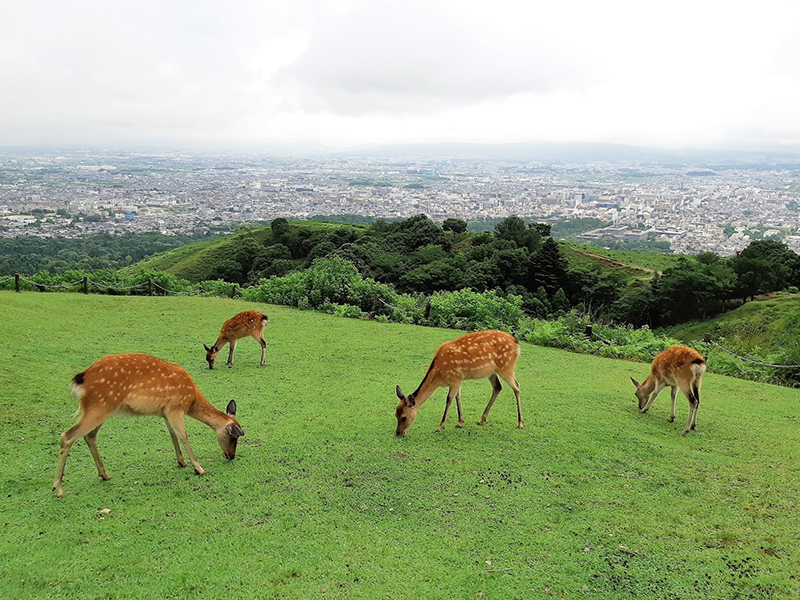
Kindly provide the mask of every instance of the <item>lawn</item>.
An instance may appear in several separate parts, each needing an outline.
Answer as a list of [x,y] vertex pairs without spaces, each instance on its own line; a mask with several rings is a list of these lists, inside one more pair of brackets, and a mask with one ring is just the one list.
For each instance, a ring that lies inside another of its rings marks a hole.
[[[0,442],[3,528],[0,538],[0,598],[500,598],[795,598],[800,596],[800,391],[711,375],[705,377],[697,432],[680,437],[689,407],[681,396],[676,422],[670,423],[667,391],[646,415],[638,413],[629,376],[644,379],[649,366],[523,344],[516,375],[521,385],[525,429],[517,430],[514,397],[506,385],[484,427],[475,425],[491,392],[488,381],[466,382],[462,395],[468,425],[456,430],[454,413],[444,433],[435,434],[445,403],[442,389],[423,407],[405,439],[394,437],[395,384],[413,392],[438,345],[459,335],[454,331],[344,319],[307,311],[221,299],[122,297],[0,292],[8,350],[0,376],[0,418],[6,434]],[[76,422],[69,379],[106,353],[146,352],[181,364],[218,409],[235,397],[244,435],[234,462],[225,460],[210,428],[187,418],[188,435],[206,476],[178,467],[163,420],[151,417],[112,417],[99,433],[98,446],[112,480],[100,481],[84,441],[76,442],[67,464],[63,500],[52,493],[60,433]],[[260,348],[253,339],[238,343],[235,367],[207,370],[201,343],[215,340],[222,322],[240,310],[256,308],[269,315],[267,366],[259,369]]]

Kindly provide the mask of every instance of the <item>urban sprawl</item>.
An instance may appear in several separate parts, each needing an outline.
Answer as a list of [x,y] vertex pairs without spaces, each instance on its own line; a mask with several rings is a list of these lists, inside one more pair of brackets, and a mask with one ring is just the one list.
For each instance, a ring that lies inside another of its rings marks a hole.
[[103,232],[115,234],[151,231],[172,234],[224,230],[242,223],[270,221],[279,217],[302,219],[314,216],[356,215],[378,219],[407,218],[422,212],[438,222],[448,218],[471,220],[514,216],[546,222],[592,217],[607,225],[581,235],[586,242],[602,246],[605,240],[668,241],[673,252],[730,255],[746,247],[753,239],[778,239],[800,252],[800,178],[795,167],[738,165],[721,168],[600,163],[583,164],[431,159],[406,159],[335,155],[272,158],[249,156],[87,152],[34,154],[29,152],[0,154],[0,236],[74,237]]

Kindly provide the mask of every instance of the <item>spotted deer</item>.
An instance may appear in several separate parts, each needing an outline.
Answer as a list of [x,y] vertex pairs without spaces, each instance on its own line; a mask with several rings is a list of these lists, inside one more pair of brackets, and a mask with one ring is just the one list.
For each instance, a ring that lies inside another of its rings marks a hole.
[[75,425],[62,434],[57,472],[53,487],[58,497],[64,497],[62,482],[66,460],[72,446],[78,438],[83,437],[93,457],[100,477],[105,480],[110,479],[97,450],[96,439],[101,427],[111,414],[152,415],[164,418],[174,446],[179,466],[187,466],[179,445],[180,438],[197,474],[202,475],[204,471],[192,451],[184,426],[185,415],[205,423],[215,431],[218,442],[226,459],[235,459],[238,438],[245,434],[235,416],[237,403],[231,399],[225,413],[214,408],[204,397],[188,373],[178,365],[144,354],[106,355],[72,379],[72,390],[80,405],[79,412],[83,414]]
[[687,423],[682,435],[686,435],[690,430],[695,430],[698,409],[700,401],[699,396],[702,376],[707,370],[706,360],[694,349],[683,346],[673,346],[656,356],[651,365],[651,373],[642,384],[631,377],[631,381],[635,384],[639,408],[643,413],[647,412],[656,398],[665,387],[671,386],[671,410],[669,422],[673,422],[675,418],[676,397],[679,389],[688,399],[690,409]]
[[514,367],[520,352],[519,344],[513,336],[501,331],[489,330],[464,335],[439,347],[421,383],[415,392],[405,397],[399,385],[395,391],[400,401],[396,410],[397,427],[396,436],[405,436],[420,407],[439,387],[449,387],[443,418],[436,432],[443,432],[453,398],[455,398],[458,414],[458,429],[464,425],[460,396],[463,380],[488,378],[494,391],[477,425],[483,425],[502,387],[500,377],[512,388],[516,397],[518,417],[518,428],[522,428],[524,421],[522,416],[519,384],[514,375]]
[[210,348],[204,344],[209,369],[213,369],[219,352],[227,342],[229,346],[228,367],[233,366],[235,348],[238,340],[247,336],[251,336],[259,342],[262,349],[260,366],[265,366],[265,352],[267,344],[263,335],[265,327],[268,322],[268,317],[258,311],[244,311],[225,321],[217,340]]

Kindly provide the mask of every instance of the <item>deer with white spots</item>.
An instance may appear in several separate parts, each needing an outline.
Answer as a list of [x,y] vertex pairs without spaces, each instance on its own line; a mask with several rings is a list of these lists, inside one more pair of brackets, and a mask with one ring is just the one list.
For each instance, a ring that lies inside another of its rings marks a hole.
[[245,435],[235,416],[237,403],[231,399],[225,413],[213,407],[205,398],[187,372],[178,365],[144,354],[107,355],[72,379],[72,390],[80,404],[81,419],[62,435],[57,472],[53,487],[59,497],[64,497],[62,486],[65,464],[72,445],[83,436],[93,457],[100,477],[105,480],[110,480],[97,449],[96,439],[101,426],[113,413],[160,416],[164,419],[173,442],[179,466],[187,466],[179,445],[181,441],[197,474],[201,475],[205,472],[194,455],[184,427],[184,416],[189,416],[210,426],[215,432],[224,457],[228,459],[235,459],[238,438]]
[[227,363],[229,367],[233,366],[235,349],[238,339],[251,336],[259,342],[262,349],[260,366],[265,366],[265,352],[267,344],[263,335],[265,327],[268,322],[268,317],[258,311],[244,311],[225,321],[217,340],[210,348],[203,343],[206,353],[206,359],[209,365],[209,369],[213,369],[218,354],[225,344],[229,343],[229,354]]
[[449,387],[443,418],[436,432],[443,432],[452,401],[455,397],[458,414],[458,429],[464,425],[460,395],[462,382],[466,380],[488,378],[494,388],[490,399],[477,425],[483,425],[498,395],[502,389],[501,378],[512,388],[516,397],[518,417],[518,428],[522,428],[524,421],[522,416],[519,384],[514,375],[514,367],[520,352],[519,342],[511,335],[501,331],[490,330],[467,334],[439,347],[427,372],[416,391],[405,397],[399,385],[395,389],[400,402],[396,410],[397,427],[396,436],[405,436],[421,405],[440,387]]
[[656,356],[651,365],[651,373],[644,382],[640,383],[631,377],[632,381],[636,388],[635,394],[638,400],[640,411],[646,413],[662,390],[667,386],[671,386],[671,412],[669,421],[673,422],[675,418],[676,399],[679,388],[688,400],[690,408],[688,420],[682,435],[685,435],[696,428],[696,419],[700,401],[699,394],[702,381],[702,376],[707,370],[706,362],[702,355],[693,348],[682,346],[673,346]]

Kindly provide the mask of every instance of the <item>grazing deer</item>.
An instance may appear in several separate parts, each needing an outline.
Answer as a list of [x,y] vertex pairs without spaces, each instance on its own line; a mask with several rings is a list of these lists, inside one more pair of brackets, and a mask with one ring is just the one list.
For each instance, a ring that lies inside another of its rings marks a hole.
[[669,422],[673,422],[675,418],[675,408],[678,389],[685,395],[688,400],[690,408],[688,421],[682,435],[686,435],[691,430],[696,429],[696,419],[700,401],[699,396],[702,375],[707,371],[706,360],[694,349],[683,346],[673,346],[656,356],[652,363],[651,372],[648,378],[641,384],[631,377],[631,380],[636,387],[635,393],[639,403],[639,408],[642,412],[646,413],[660,392],[667,386],[671,386],[671,396],[672,404]]
[[203,343],[206,353],[206,359],[209,365],[209,369],[213,369],[219,352],[225,344],[229,343],[228,367],[233,366],[235,349],[238,339],[251,336],[260,343],[262,350],[260,366],[265,366],[265,352],[267,344],[264,338],[263,333],[268,320],[267,316],[258,311],[244,311],[225,321],[217,340],[210,348]]
[[160,416],[164,418],[174,446],[179,466],[187,466],[179,445],[180,438],[197,474],[204,475],[204,470],[198,462],[189,443],[184,425],[184,414],[210,426],[215,432],[225,459],[235,459],[238,438],[245,435],[235,416],[237,404],[231,399],[225,414],[214,408],[204,397],[188,373],[178,365],[144,354],[107,355],[72,379],[72,391],[80,403],[81,419],[62,435],[58,466],[54,486],[58,497],[64,497],[62,482],[66,460],[73,444],[79,437],[84,437],[96,464],[99,476],[105,480],[109,479],[97,449],[96,440],[99,430],[108,417],[115,413]]
[[519,344],[513,336],[502,331],[488,330],[464,335],[439,347],[427,372],[417,390],[408,396],[404,396],[400,387],[396,386],[396,393],[400,401],[396,410],[397,425],[396,436],[405,436],[421,405],[440,387],[449,386],[444,415],[436,432],[443,432],[452,401],[455,396],[458,415],[457,427],[463,427],[463,420],[460,395],[462,382],[468,379],[488,378],[492,385],[493,392],[478,424],[483,425],[502,387],[500,377],[510,385],[516,397],[518,416],[518,428],[522,428],[524,422],[521,409],[519,384],[514,375],[514,367],[520,352]]

